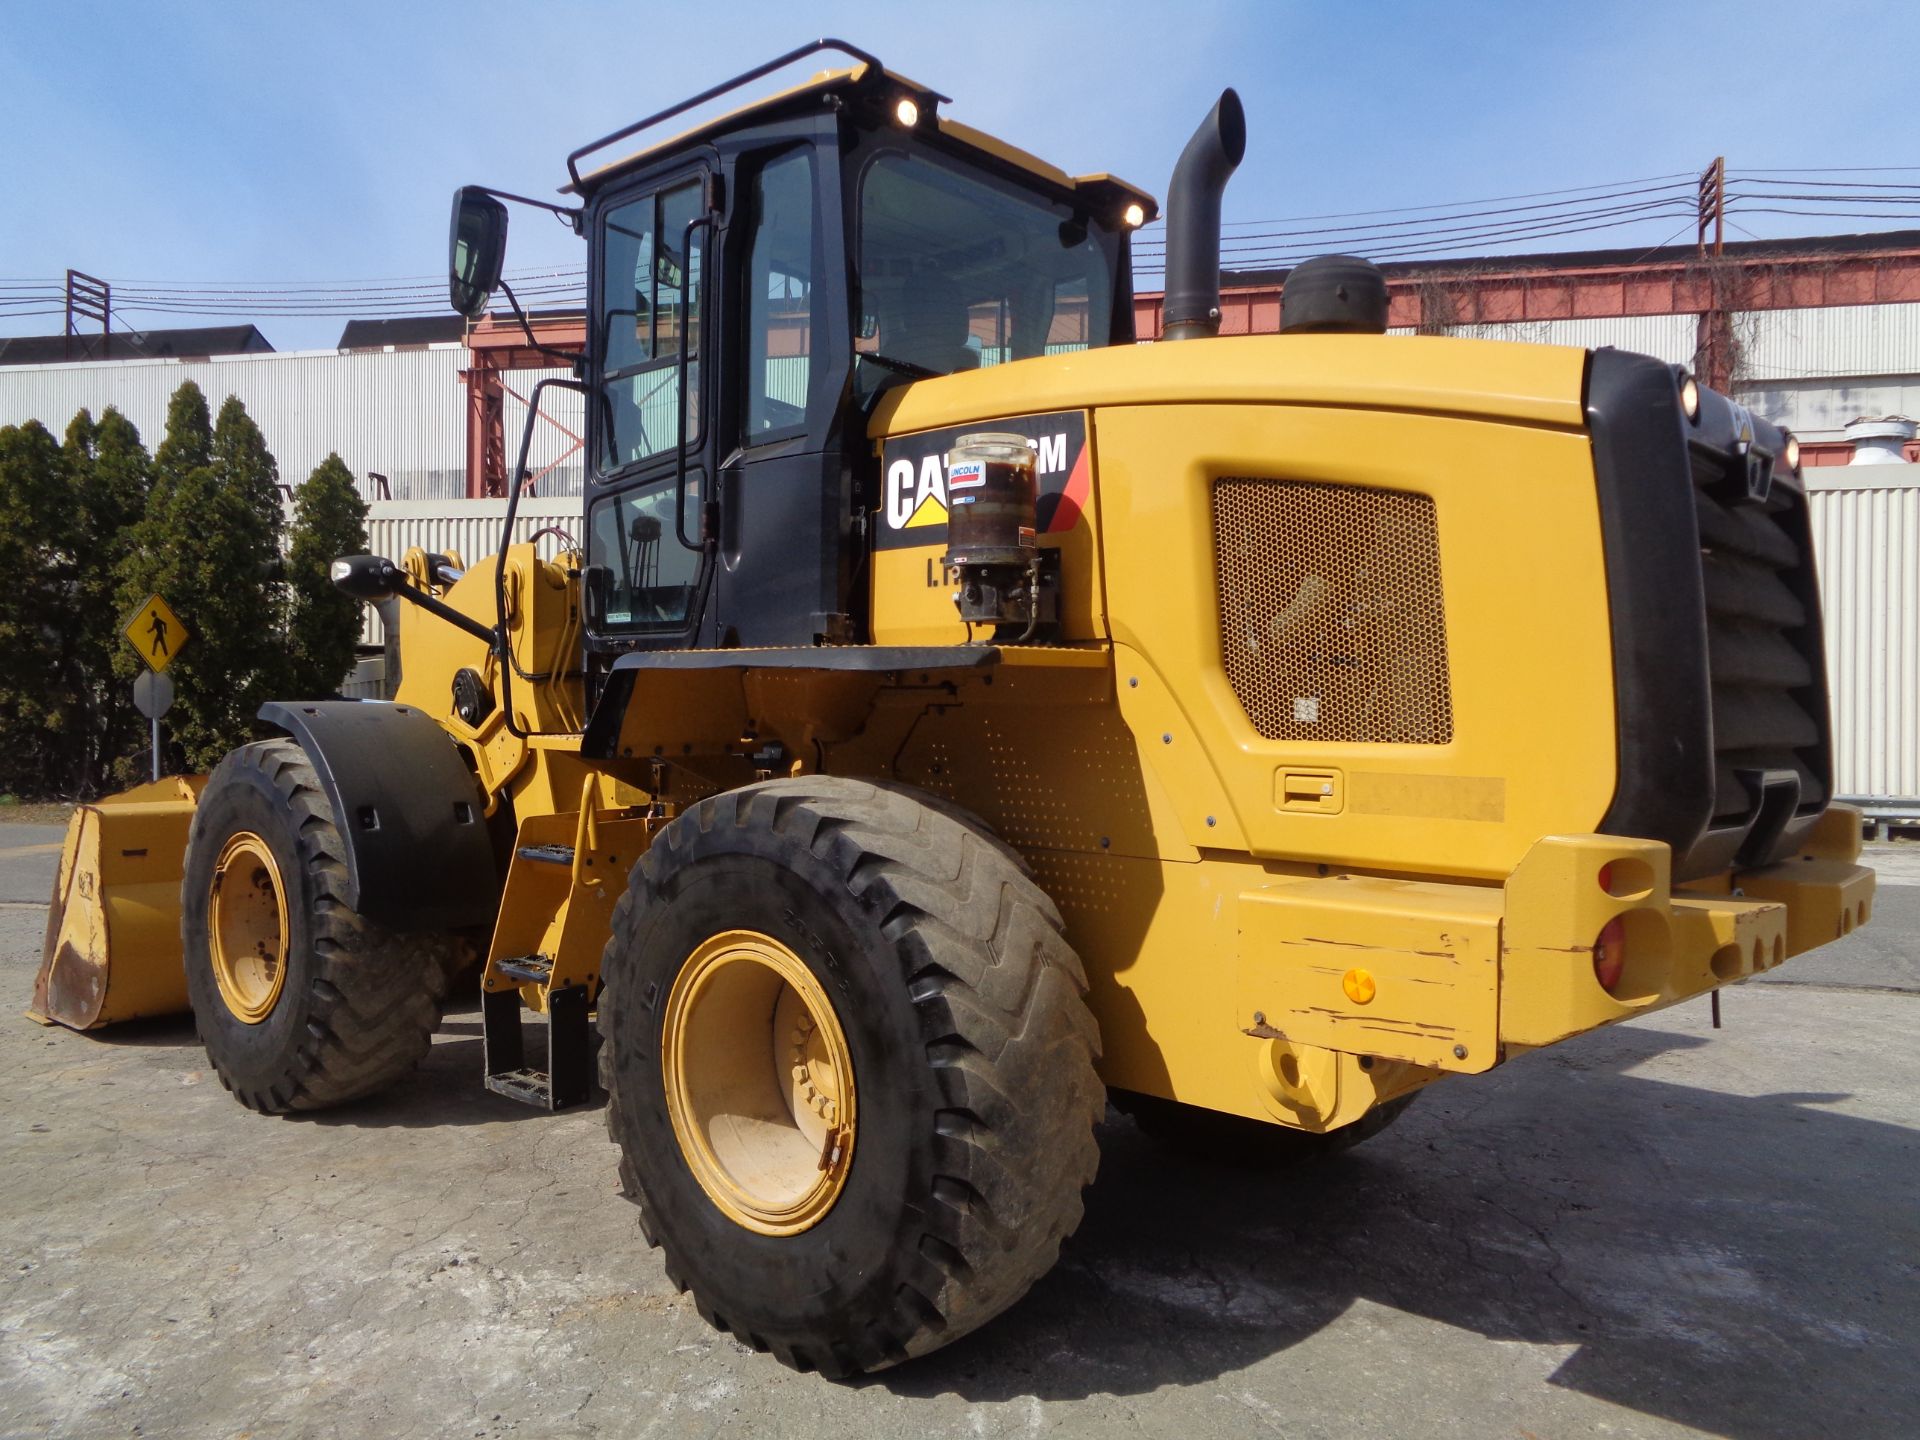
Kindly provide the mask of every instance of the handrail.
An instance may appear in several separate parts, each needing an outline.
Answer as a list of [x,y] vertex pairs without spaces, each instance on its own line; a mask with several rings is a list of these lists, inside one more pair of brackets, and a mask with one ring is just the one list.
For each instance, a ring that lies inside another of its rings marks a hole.
[[496,622],[492,635],[494,652],[500,663],[501,707],[507,730],[516,738],[527,738],[532,732],[521,730],[514,718],[511,686],[512,672],[516,668],[508,622],[506,563],[522,489],[525,483],[532,435],[538,419],[541,396],[548,387],[572,390],[586,398],[589,389],[583,382],[545,376],[532,387],[518,456],[509,490],[494,578]]
[[709,212],[691,218],[684,227],[681,253],[680,294],[676,364],[677,378],[676,413],[676,478],[675,501],[676,536],[682,546],[690,550],[701,549],[707,540],[704,534],[699,544],[689,540],[685,529],[687,482],[689,337],[695,327],[689,302],[692,266],[692,236],[696,229],[704,229],[711,244],[713,214]]
[[[585,156],[676,116],[815,53],[825,50],[837,51],[876,69],[884,69],[882,62],[870,53],[839,39],[823,37],[793,50],[683,101],[591,142],[571,152],[566,160],[573,187],[578,187],[583,179],[577,163]],[[937,100],[950,101],[950,97],[934,95]]]

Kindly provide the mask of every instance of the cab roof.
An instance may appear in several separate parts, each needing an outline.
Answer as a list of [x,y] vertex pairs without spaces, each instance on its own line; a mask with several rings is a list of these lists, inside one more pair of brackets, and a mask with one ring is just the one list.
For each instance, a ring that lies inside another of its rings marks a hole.
[[[1141,204],[1146,221],[1158,215],[1157,201],[1152,194],[1106,172],[1075,177],[1026,151],[938,112],[947,97],[868,58],[845,67],[821,70],[808,79],[736,107],[587,172],[561,188],[563,192],[585,196],[649,162],[683,148],[817,102],[817,97],[836,92],[890,95],[912,100],[920,107],[922,131],[930,115],[941,138],[949,144],[1021,171],[1051,186],[1083,197],[1091,210],[1117,208],[1129,202]],[[568,163],[643,129],[653,122],[644,122],[573,153]],[[749,74],[757,75],[817,48],[846,48],[837,43],[824,41]],[[676,108],[691,108],[717,91]],[[671,118],[672,110],[655,119]]]

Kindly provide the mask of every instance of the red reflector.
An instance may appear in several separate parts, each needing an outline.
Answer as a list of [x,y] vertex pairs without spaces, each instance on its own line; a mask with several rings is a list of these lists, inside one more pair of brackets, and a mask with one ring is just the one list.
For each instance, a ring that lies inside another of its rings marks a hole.
[[1593,964],[1595,977],[1602,988],[1611,994],[1616,990],[1623,976],[1626,958],[1625,950],[1626,934],[1623,917],[1616,917],[1604,927],[1595,943]]

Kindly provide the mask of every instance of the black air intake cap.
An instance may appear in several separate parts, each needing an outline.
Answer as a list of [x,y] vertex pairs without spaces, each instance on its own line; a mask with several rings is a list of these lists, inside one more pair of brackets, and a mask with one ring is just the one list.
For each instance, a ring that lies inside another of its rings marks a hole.
[[1384,275],[1378,267],[1363,258],[1339,254],[1314,257],[1289,271],[1282,286],[1282,333],[1385,333],[1388,316],[1388,294]]

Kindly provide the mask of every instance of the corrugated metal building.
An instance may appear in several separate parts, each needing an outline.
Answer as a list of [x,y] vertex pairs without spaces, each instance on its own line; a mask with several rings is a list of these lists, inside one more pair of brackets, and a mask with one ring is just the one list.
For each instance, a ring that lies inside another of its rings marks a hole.
[[[288,484],[297,484],[330,452],[338,452],[357,477],[384,473],[395,500],[451,499],[464,495],[466,349],[452,344],[410,348],[0,367],[0,425],[38,419],[58,435],[78,409],[117,406],[138,428],[151,449],[162,437],[168,399],[183,380],[196,381],[216,409],[228,394],[238,395],[262,429]],[[1920,414],[1920,303],[1737,312],[1733,323],[1743,353],[1736,396],[1809,441],[1838,440],[1846,423],[1862,415]],[[1642,315],[1460,325],[1447,333],[1483,338],[1585,346],[1609,345],[1681,363],[1691,360],[1699,338],[1691,315]],[[582,473],[575,439],[582,431],[582,398],[567,391],[549,391],[530,460],[541,494],[579,494]],[[564,370],[511,372],[504,429],[515,453],[527,395],[537,380]]]
[[[260,427],[287,483],[296,486],[331,452],[339,454],[370,497],[378,492],[365,479],[372,472],[386,475],[395,500],[453,499],[465,493],[465,346],[452,344],[403,349],[299,352],[186,360],[130,360],[0,367],[0,426],[38,419],[57,435],[83,406],[96,414],[114,405],[136,425],[150,450],[163,438],[167,404],[179,385],[190,379],[201,387],[215,412],[228,395],[237,395]],[[583,430],[581,397],[570,392],[549,391],[541,409],[559,423],[539,426],[529,465],[536,472],[554,467],[537,486],[538,494],[580,494],[582,470],[574,439]],[[526,394],[540,377],[567,371],[515,372],[507,399],[506,427],[516,453]]]
[[1826,631],[1828,667],[1834,724],[1836,794],[1860,802],[1870,813],[1910,821],[1920,817],[1920,465],[1825,466],[1807,472]]

